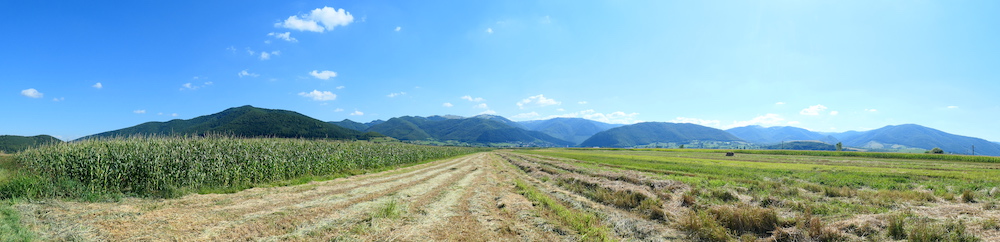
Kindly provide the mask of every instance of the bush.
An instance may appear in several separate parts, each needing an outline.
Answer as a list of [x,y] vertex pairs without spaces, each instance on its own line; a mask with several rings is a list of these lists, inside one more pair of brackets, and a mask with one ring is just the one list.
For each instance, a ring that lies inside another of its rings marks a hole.
[[729,205],[712,207],[709,211],[716,219],[723,226],[739,233],[754,233],[760,235],[766,234],[774,230],[780,222],[775,210],[742,204],[740,205]]
[[888,236],[893,239],[898,240],[906,239],[907,235],[904,227],[905,223],[905,216],[901,214],[896,214],[898,215],[893,215],[889,217],[889,222],[888,226],[886,230]]
[[715,217],[703,211],[699,212],[694,211],[690,211],[677,222],[678,229],[686,233],[689,238],[695,241],[729,241],[731,238],[725,228],[719,224]]
[[957,222],[952,221],[944,224],[932,224],[928,222],[920,223],[914,226],[908,234],[908,241],[923,242],[949,241],[956,242],[968,242],[979,241],[982,239],[966,233],[966,227],[961,221]]
[[962,202],[971,203],[975,202],[975,196],[973,192],[969,190],[964,190],[961,197]]
[[712,190],[710,195],[713,197],[725,202],[739,201],[739,198],[731,192],[730,191],[722,190]]

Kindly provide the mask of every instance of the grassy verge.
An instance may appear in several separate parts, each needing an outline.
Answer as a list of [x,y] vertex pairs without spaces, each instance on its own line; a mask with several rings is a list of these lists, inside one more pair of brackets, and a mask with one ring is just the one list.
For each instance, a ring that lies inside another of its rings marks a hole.
[[[21,224],[21,218],[19,212],[11,206],[16,203],[14,200],[2,199],[0,202],[0,241],[31,241],[34,237],[32,232]],[[15,165],[11,156],[0,154],[0,183],[4,184],[13,178],[17,177],[14,169]]]
[[588,241],[610,241],[609,233],[609,229],[600,224],[600,220],[596,215],[566,207],[562,203],[543,193],[532,186],[519,179],[515,179],[515,184],[518,191],[524,196],[534,203],[539,205],[548,212],[552,214],[560,221],[580,234],[581,240]]

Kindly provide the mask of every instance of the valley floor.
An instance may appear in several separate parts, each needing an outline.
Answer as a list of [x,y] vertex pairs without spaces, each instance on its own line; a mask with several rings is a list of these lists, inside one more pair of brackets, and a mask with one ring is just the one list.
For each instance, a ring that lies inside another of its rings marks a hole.
[[[1000,164],[956,163],[942,166],[916,161],[842,159],[795,156],[744,155],[720,159],[719,154],[554,150],[515,152],[505,151],[484,152],[389,171],[292,186],[250,189],[230,194],[194,194],[175,199],[151,199],[129,198],[113,203],[93,203],[46,200],[12,205],[21,215],[21,223],[35,232],[39,240],[110,241],[158,240],[187,241],[247,240],[282,241],[564,241],[622,240],[626,241],[749,240],[763,241],[836,239],[842,241],[892,240],[892,218],[906,218],[904,232],[913,239],[919,229],[951,231],[952,227],[932,225],[956,222],[968,233],[985,241],[1000,241],[1000,225],[988,223],[1000,217],[993,191],[979,191],[976,203],[961,202],[950,193],[933,193],[923,183],[961,181],[995,183],[997,178],[983,178],[967,172],[982,169],[983,175],[992,176]],[[883,174],[913,174],[899,183],[917,183],[916,188],[879,192],[871,188],[849,189],[826,180],[863,179],[870,169]],[[726,215],[726,210],[777,217],[768,224],[738,225]],[[781,171],[795,170],[800,163],[800,171],[771,173],[769,166]],[[760,176],[764,179],[745,179],[742,175]],[[720,237],[710,234],[721,231]]]

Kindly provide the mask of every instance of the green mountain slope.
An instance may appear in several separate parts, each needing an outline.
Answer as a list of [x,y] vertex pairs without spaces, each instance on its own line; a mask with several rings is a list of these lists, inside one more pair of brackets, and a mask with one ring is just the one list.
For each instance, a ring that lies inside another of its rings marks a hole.
[[48,135],[27,136],[5,135],[0,135],[0,151],[10,154],[47,144],[54,143],[60,143],[64,141]]
[[187,120],[173,120],[166,122],[149,122],[123,129],[105,132],[82,138],[83,139],[98,137],[114,137],[138,135],[195,135],[214,134],[231,135],[243,137],[314,138],[345,139],[365,139],[382,136],[376,133],[366,133],[345,128],[318,120],[292,111],[258,108],[249,106],[230,108],[218,113],[194,118]]
[[812,140],[821,141],[828,144],[835,144],[839,141],[831,135],[827,135],[800,128],[787,126],[765,127],[754,125],[739,127],[726,130],[728,132],[745,141],[762,144],[771,144],[783,142],[793,141]]
[[971,147],[975,145],[975,153],[978,155],[1000,156],[1000,145],[978,138],[950,134],[942,131],[914,124],[903,124],[905,125],[888,126],[862,133],[844,141],[844,145],[855,147],[865,147],[874,144],[895,144],[925,149],[930,149],[938,147],[949,153],[966,154],[971,154],[972,151]]
[[327,122],[333,124],[346,128],[358,131],[364,131],[368,129],[369,127],[367,124],[356,122],[349,119],[344,119],[344,120],[337,122],[335,121]]
[[837,146],[828,144],[823,142],[817,141],[792,141],[761,147],[767,149],[773,149],[796,150],[818,150],[835,151]]
[[560,139],[570,141],[577,144],[582,142],[599,132],[613,128],[623,126],[620,124],[611,124],[580,118],[554,118],[546,120],[523,121],[519,123],[525,126],[529,130],[541,132]]
[[409,116],[405,116],[391,119],[383,123],[372,126],[368,131],[377,132],[401,140],[450,140],[474,143],[518,143],[541,146],[570,146],[571,142],[558,139],[537,131],[529,131],[511,126],[494,118],[475,117],[469,118],[429,118]]
[[682,123],[646,122],[614,128],[604,131],[598,133],[581,143],[580,146],[589,147],[597,146],[600,147],[629,147],[639,145],[643,145],[655,142],[686,142],[694,140],[707,141],[743,141],[735,136],[722,130],[712,128],[694,124]]

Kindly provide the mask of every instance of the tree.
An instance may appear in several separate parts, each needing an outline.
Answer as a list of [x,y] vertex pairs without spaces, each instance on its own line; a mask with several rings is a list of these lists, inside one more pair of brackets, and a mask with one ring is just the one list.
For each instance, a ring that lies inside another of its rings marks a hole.
[[934,148],[927,152],[929,153],[936,154],[943,154],[944,152],[943,150],[937,147]]
[[838,151],[838,152],[843,150],[842,144],[843,143],[839,142],[835,145],[836,147],[836,151]]
[[684,145],[680,145],[679,147],[680,149],[684,149],[685,148]]

